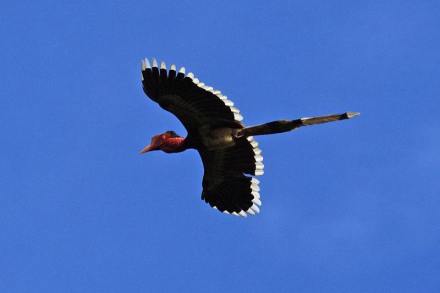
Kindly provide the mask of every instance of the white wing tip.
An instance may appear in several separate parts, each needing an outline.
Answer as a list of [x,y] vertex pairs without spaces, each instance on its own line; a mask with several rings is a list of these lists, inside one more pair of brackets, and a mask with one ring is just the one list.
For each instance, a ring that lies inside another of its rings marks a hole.
[[255,176],[260,176],[264,174],[264,171],[260,169],[259,169],[255,171]]
[[[247,217],[247,213],[252,214],[250,215],[255,215],[255,211],[257,211],[253,208],[255,205],[254,203],[253,206],[247,211],[242,210],[239,212],[238,213],[234,211],[234,212],[231,213],[226,210],[222,212],[226,214],[230,214],[238,217],[240,216],[245,218]],[[258,212],[257,212],[258,214],[259,210],[257,207]],[[251,209],[252,207],[252,211]]]
[[260,211],[259,207],[255,204],[254,203],[251,207],[252,210],[256,213],[260,213]]
[[242,121],[243,120],[243,116],[241,114],[235,113],[234,114],[234,119],[237,121]]
[[259,184],[256,184],[252,183],[251,185],[251,189],[254,191],[258,191],[256,192],[260,191],[260,189],[258,185]]
[[254,198],[252,201],[253,203],[259,206],[263,205],[262,204],[261,200],[258,198]]
[[227,99],[222,99],[222,101],[223,101],[225,105],[230,107],[234,106],[234,103],[231,101]]
[[233,113],[238,114],[241,112],[236,108],[234,107],[230,107],[230,109]]
[[156,67],[157,69],[158,65],[157,60],[154,58],[152,60],[152,67]]
[[261,155],[261,151],[262,153],[261,149],[260,149],[257,147],[253,149],[255,155]]
[[141,63],[142,70],[146,70],[147,68],[151,68],[151,66],[149,60],[146,58],[144,58]]
[[254,156],[255,161],[258,162],[262,162],[263,161],[263,157],[260,155],[258,154]]

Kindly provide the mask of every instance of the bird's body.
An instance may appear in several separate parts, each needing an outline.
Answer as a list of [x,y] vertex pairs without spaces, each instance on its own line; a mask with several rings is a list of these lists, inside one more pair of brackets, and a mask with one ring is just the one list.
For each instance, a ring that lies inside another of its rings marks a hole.
[[161,150],[168,153],[180,152],[189,149],[196,149],[200,155],[204,166],[204,170],[202,199],[213,207],[225,213],[244,216],[259,213],[260,199],[258,180],[252,176],[263,175],[263,168],[261,152],[253,136],[277,133],[289,131],[299,127],[351,118],[359,114],[350,112],[311,118],[305,118],[294,120],[281,120],[247,128],[241,121],[242,117],[239,111],[229,99],[211,87],[207,87],[190,73],[186,75],[183,67],[178,73],[174,64],[168,70],[162,61],[159,67],[154,58],[151,66],[146,58],[142,63],[142,77],[143,89],[147,95],[164,109],[174,114],[184,125],[188,133],[186,138],[181,137],[172,131],[168,131],[152,138],[151,144],[140,152],[143,153],[154,150]]

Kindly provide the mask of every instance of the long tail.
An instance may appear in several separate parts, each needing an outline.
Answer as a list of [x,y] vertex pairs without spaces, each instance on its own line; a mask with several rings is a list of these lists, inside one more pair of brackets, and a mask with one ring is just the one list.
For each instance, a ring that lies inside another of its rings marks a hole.
[[280,120],[267,123],[255,126],[248,127],[238,130],[236,134],[237,137],[246,136],[250,136],[272,134],[286,132],[291,131],[299,127],[312,125],[319,124],[353,118],[361,114],[358,112],[347,112],[342,114],[335,114],[323,116],[314,117],[310,118],[304,118],[293,120]]

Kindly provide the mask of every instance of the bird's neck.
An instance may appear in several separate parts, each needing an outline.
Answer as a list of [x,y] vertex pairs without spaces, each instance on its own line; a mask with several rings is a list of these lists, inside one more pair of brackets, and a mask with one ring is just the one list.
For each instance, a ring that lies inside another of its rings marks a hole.
[[168,153],[176,153],[181,152],[187,149],[185,142],[186,139],[182,137],[171,137],[173,138],[169,138],[161,145],[160,149],[165,152]]

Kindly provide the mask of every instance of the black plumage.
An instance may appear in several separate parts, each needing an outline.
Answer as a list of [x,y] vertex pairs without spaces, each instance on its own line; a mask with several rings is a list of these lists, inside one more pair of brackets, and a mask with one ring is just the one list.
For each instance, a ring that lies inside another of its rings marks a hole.
[[246,127],[241,123],[242,117],[231,101],[219,91],[207,86],[199,81],[192,73],[186,74],[184,67],[177,72],[174,64],[167,70],[164,61],[158,65],[156,60],[152,59],[152,67],[146,58],[142,63],[142,80],[143,88],[148,97],[159,104],[162,108],[172,113],[182,122],[188,133],[186,138],[179,137],[173,132],[169,131],[163,134],[154,136],[150,145],[140,152],[142,153],[153,150],[162,150],[168,153],[184,151],[191,148],[197,150],[201,157],[204,168],[202,199],[211,206],[223,212],[244,216],[259,213],[259,207],[261,203],[259,191],[259,182],[254,176],[263,175],[263,168],[261,152],[253,136],[278,133],[290,131],[299,127],[348,119],[360,114],[353,112],[292,120],[279,120],[255,126]]

